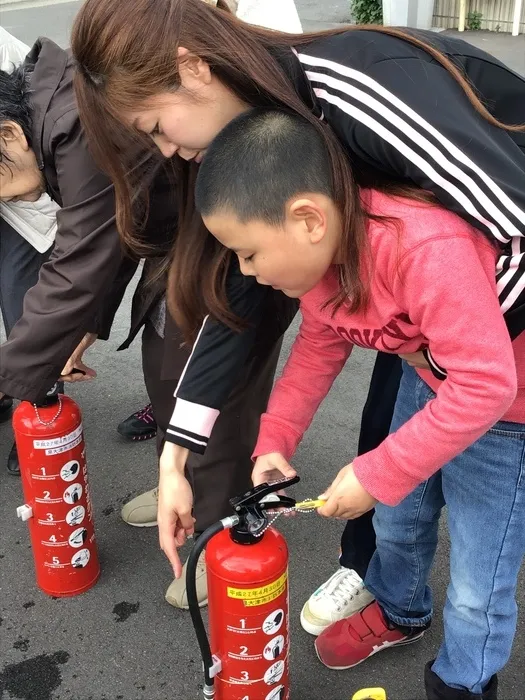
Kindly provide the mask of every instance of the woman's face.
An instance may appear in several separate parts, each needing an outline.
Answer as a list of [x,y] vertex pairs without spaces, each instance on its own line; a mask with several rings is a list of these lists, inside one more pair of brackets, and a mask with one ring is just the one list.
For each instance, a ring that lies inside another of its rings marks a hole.
[[172,92],[165,92],[148,99],[138,109],[127,116],[128,121],[136,128],[150,136],[164,156],[168,158],[178,154],[182,159],[200,161],[212,140],[231,120],[248,110],[249,106],[236,97],[211,71],[207,63],[183,49],[179,49],[179,63],[180,87]]
[[42,175],[39,169],[35,155],[28,143],[20,126],[14,122],[3,122],[0,128],[0,145],[2,156],[0,164],[0,201],[6,202],[11,201],[37,201],[45,189]]

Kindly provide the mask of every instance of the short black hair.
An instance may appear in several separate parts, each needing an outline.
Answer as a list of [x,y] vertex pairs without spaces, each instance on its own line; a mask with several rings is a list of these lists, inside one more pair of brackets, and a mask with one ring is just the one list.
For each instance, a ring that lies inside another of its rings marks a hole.
[[236,215],[240,221],[260,220],[272,225],[279,225],[284,221],[286,201],[302,193],[321,193],[333,198],[332,170],[329,152],[321,135],[314,126],[303,118],[281,110],[257,108],[244,113],[229,123],[211,143],[199,168],[195,189],[195,206],[202,216],[207,216],[219,211],[229,211]]
[[[30,97],[29,72],[24,65],[14,67],[12,72],[0,70],[0,125],[7,121],[12,121],[18,124],[21,128],[30,146],[32,145],[32,109]],[[6,155],[1,146],[1,138],[0,140],[0,163],[7,159]]]

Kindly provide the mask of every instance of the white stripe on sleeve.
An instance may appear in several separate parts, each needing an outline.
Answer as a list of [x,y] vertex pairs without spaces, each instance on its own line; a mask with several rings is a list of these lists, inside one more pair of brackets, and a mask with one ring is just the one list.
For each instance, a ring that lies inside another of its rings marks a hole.
[[191,353],[188,359],[175,390],[174,394],[175,398],[181,386],[188,368],[192,360],[192,358],[196,349],[209,317],[207,314],[204,319],[196,339],[193,345]]
[[365,112],[339,97],[319,88],[314,89],[317,96],[338,107],[346,113],[362,122],[394,147],[439,186],[446,191],[458,201],[464,209],[468,213],[489,229],[498,240],[507,243],[506,239],[496,226],[478,211],[471,200],[457,187],[438,173],[432,165],[383,125]]
[[[299,54],[299,60],[308,66],[326,68],[346,77],[361,83],[388,101],[400,111],[407,115],[411,120],[438,140],[446,151],[476,174],[495,195],[495,201],[497,205],[502,205],[525,226],[525,212],[500,188],[496,182],[446,137],[414,110],[379,83],[364,73],[327,59],[318,58],[304,54]],[[307,72],[308,78],[323,82],[330,87],[330,80],[334,80],[339,83],[337,89],[359,99],[356,94],[357,88],[343,81],[339,81],[323,74],[315,73],[313,79]],[[506,217],[504,213],[492,203],[490,212],[493,216],[493,207],[497,209],[498,217],[495,221],[506,221],[503,225],[505,232],[511,236],[524,236],[524,232],[519,231]],[[421,133],[415,132],[408,123],[401,120],[405,134],[407,129],[414,133],[417,141],[425,148],[428,142]],[[475,194],[480,188],[472,189],[473,181],[464,171],[460,170],[462,182]],[[389,117],[392,113],[382,103],[377,102],[377,111],[383,114],[388,111]],[[499,231],[499,235],[493,234],[501,241],[506,240]],[[448,166],[456,167],[450,161]]]

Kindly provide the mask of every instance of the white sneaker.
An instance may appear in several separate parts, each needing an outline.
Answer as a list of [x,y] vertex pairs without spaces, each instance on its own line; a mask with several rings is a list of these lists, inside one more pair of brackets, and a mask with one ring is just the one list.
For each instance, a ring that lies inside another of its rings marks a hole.
[[360,611],[371,603],[374,599],[371,593],[367,591],[361,578],[354,569],[341,568],[316,590],[305,604],[301,612],[301,624],[304,630],[313,635],[317,636],[333,623],[350,616]]
[[[188,602],[186,584],[186,576],[188,560],[184,564],[181,578],[175,579],[169,587],[165,596],[166,601],[173,606],[182,609],[189,609]],[[207,583],[205,556],[204,550],[199,557],[196,572],[196,585],[197,599],[200,607],[206,606],[208,602]]]
[[158,495],[158,487],[137,496],[123,506],[121,513],[121,517],[126,523],[135,527],[152,527],[157,525]]

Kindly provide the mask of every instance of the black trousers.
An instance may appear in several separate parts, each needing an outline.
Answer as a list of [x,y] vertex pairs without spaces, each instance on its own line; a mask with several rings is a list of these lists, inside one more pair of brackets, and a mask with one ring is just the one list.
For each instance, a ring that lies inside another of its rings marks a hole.
[[6,336],[9,336],[12,329],[22,315],[24,298],[27,291],[37,283],[40,267],[48,259],[50,251],[41,254],[4,220],[0,217],[0,309],[2,314]]
[[[358,454],[363,454],[375,448],[388,436],[402,373],[402,365],[399,356],[378,352],[365,405],[363,410],[358,447]],[[376,539],[372,521],[374,511],[370,511],[361,517],[348,521],[342,536],[340,562],[342,566],[353,569],[364,579],[370,562],[376,548]]]

